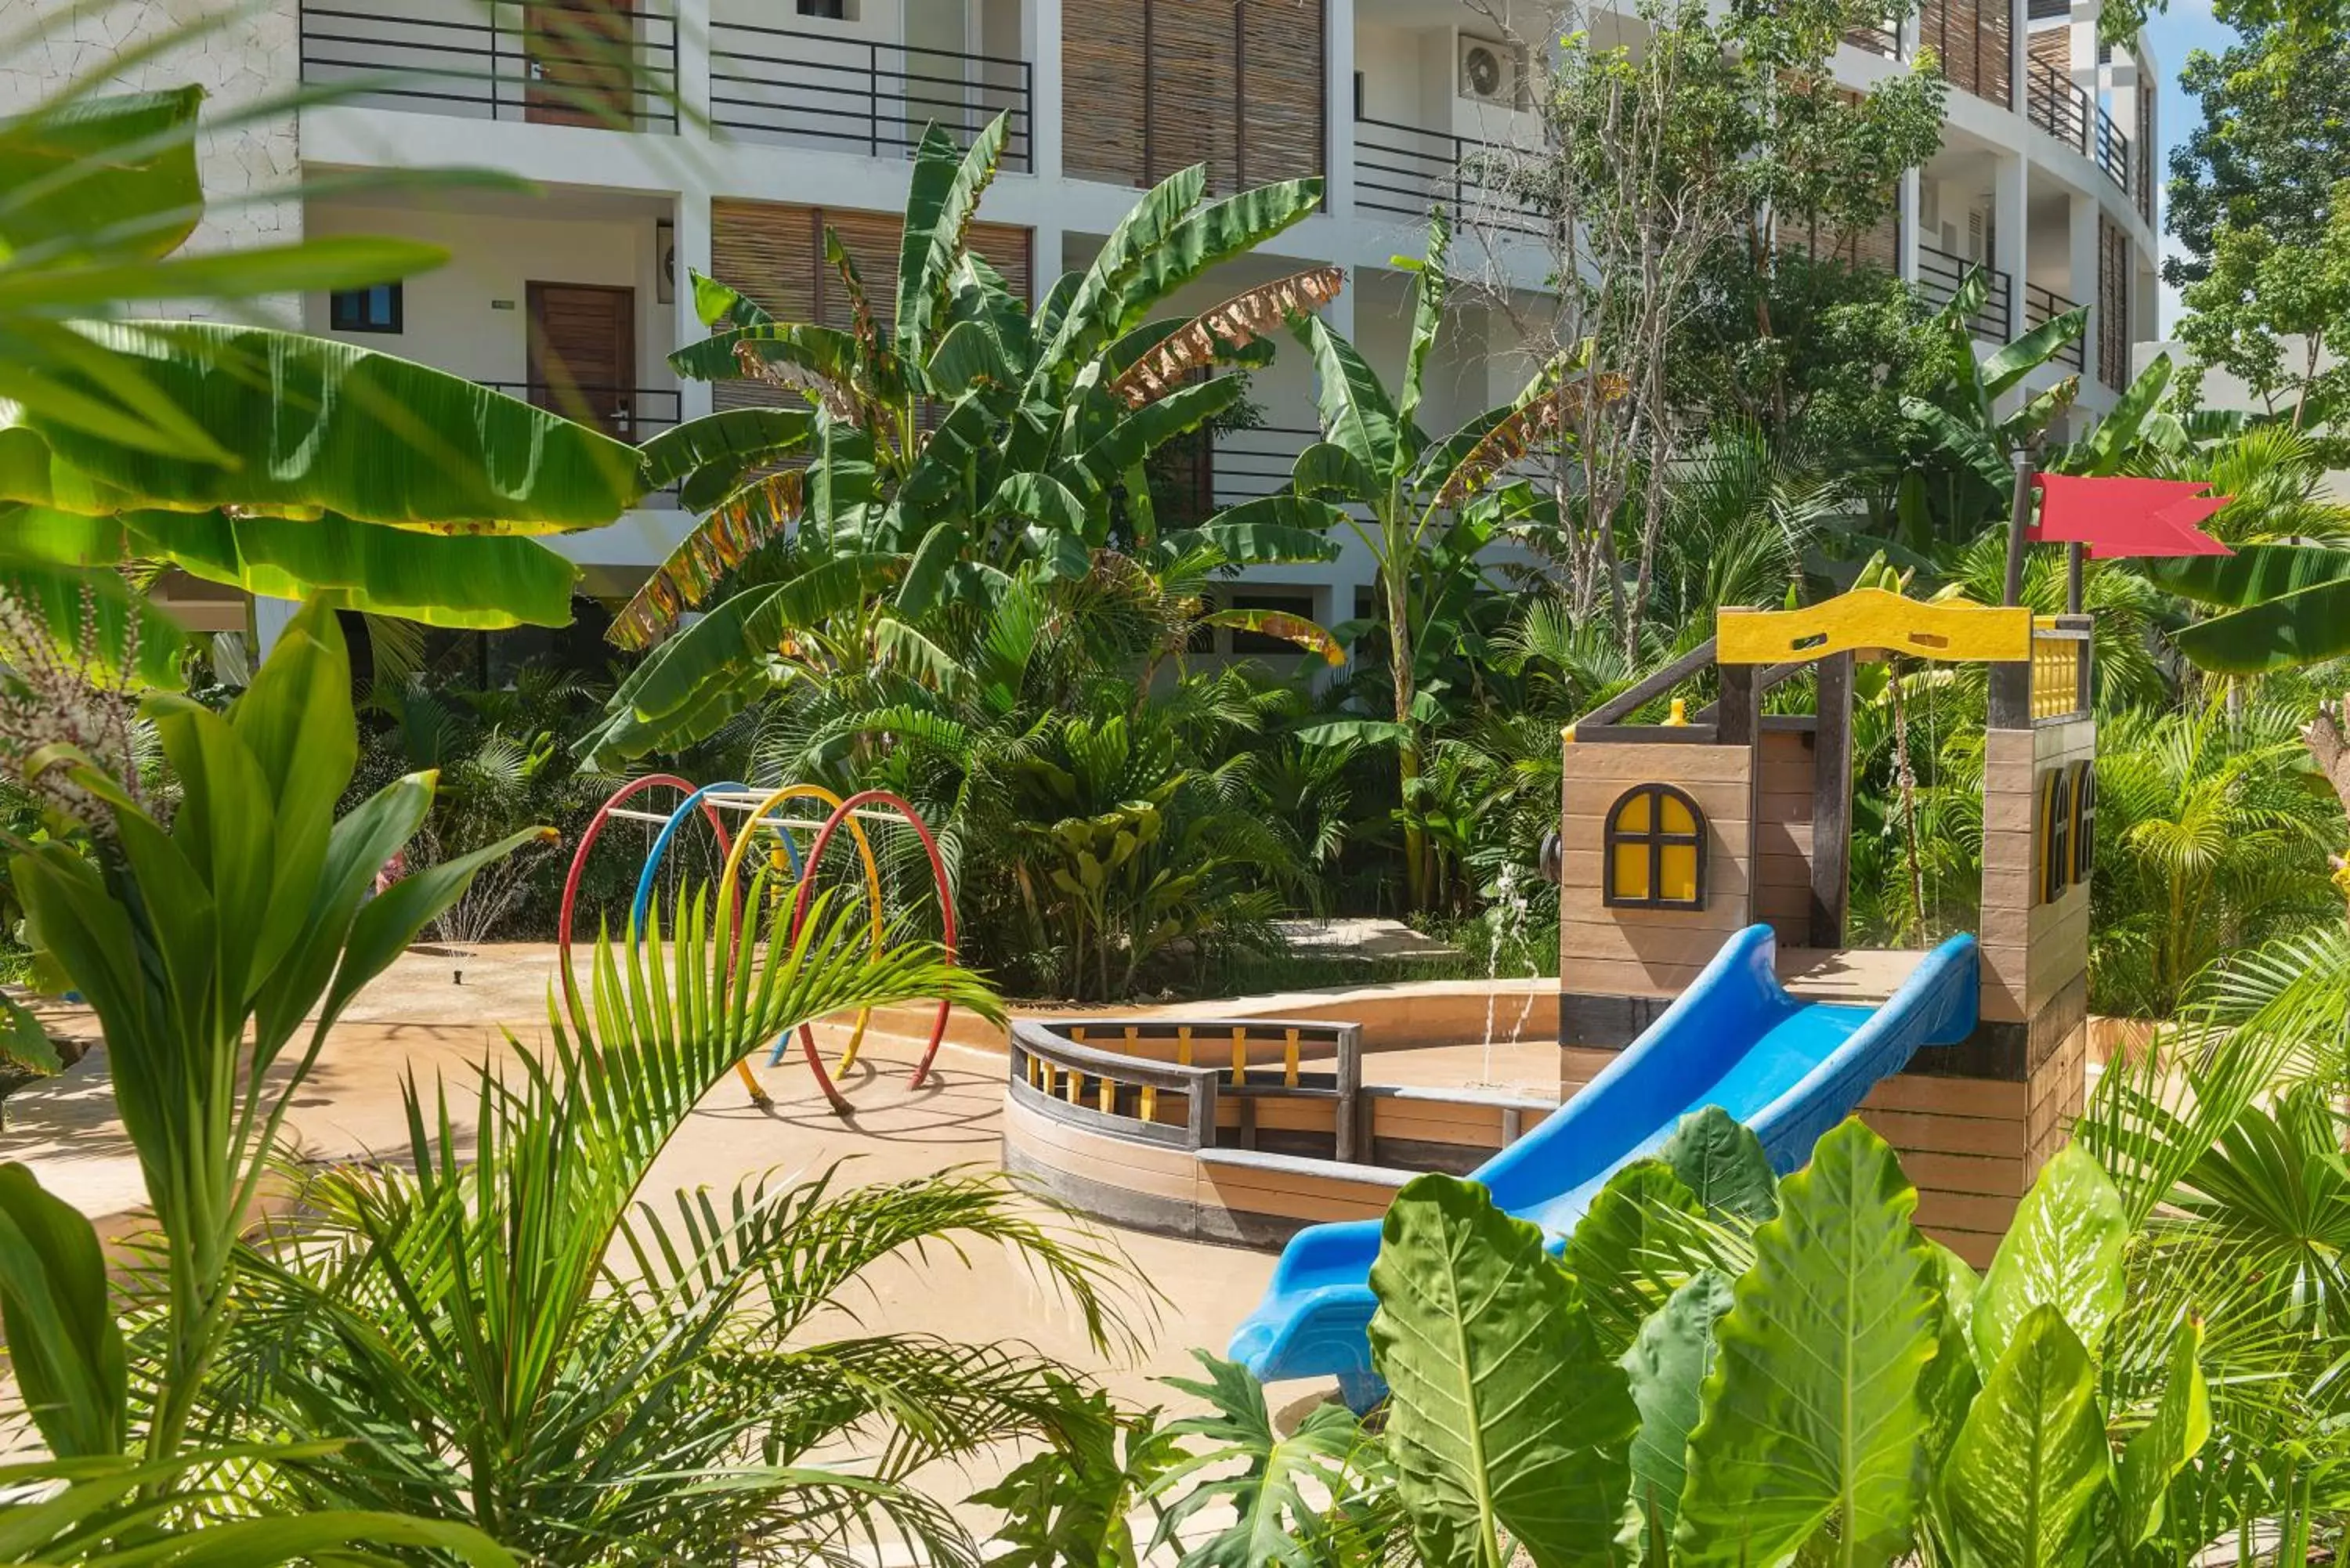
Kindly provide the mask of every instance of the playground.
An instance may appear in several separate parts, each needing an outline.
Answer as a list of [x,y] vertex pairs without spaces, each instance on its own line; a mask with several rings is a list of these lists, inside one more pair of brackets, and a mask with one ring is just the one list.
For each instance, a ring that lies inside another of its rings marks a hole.
[[[1558,1244],[1615,1171],[1661,1146],[1686,1115],[1717,1105],[1751,1127],[1781,1171],[1802,1165],[1818,1136],[1856,1111],[1898,1149],[1919,1191],[1918,1225],[1980,1267],[2081,1105],[2086,1079],[2085,870],[2095,822],[2086,618],[1910,600],[1866,587],[1804,611],[1723,611],[1714,637],[1589,714],[1562,736],[1565,786],[1549,872],[1561,888],[1562,981],[1408,985],[1191,1003],[1015,1014],[1007,1028],[932,1003],[865,1011],[783,1034],[705,1099],[653,1174],[659,1186],[721,1186],[771,1167],[804,1176],[847,1158],[863,1181],[998,1162],[1065,1207],[1109,1227],[1154,1286],[1167,1320],[1220,1339],[1266,1381],[1335,1378],[1357,1406],[1378,1395],[1364,1337],[1380,1218],[1400,1185],[1424,1170],[1472,1176]],[[827,889],[873,944],[924,928],[952,954],[954,911],[940,846],[910,805],[889,794],[705,784],[656,774],[618,790],[574,849],[558,943],[409,952],[343,1018],[288,1124],[293,1147],[312,1165],[368,1158],[400,1138],[401,1073],[450,1074],[545,1036],[551,1004],[573,1021],[593,1015],[595,981],[571,900],[601,855],[635,872],[625,921],[598,920],[601,940],[623,944],[713,914],[719,942],[795,942]],[[1843,946],[1854,666],[1887,649],[1989,667],[1983,902],[1978,929],[1917,954]],[[128,1224],[140,1189],[127,1145],[88,1119],[111,1115],[91,1064],[12,1105],[12,1140],[110,1236]],[[909,1269],[880,1291],[891,1326],[1023,1337],[1079,1360],[1084,1347],[1008,1260],[981,1259],[975,1290],[939,1295]],[[1816,680],[1815,712],[1765,714],[1770,691],[1800,673]],[[1183,1366],[1162,1350],[1115,1375],[1143,1381]],[[1661,701],[1669,722],[1628,724],[1625,716]],[[1716,693],[1693,713],[1680,689]]]

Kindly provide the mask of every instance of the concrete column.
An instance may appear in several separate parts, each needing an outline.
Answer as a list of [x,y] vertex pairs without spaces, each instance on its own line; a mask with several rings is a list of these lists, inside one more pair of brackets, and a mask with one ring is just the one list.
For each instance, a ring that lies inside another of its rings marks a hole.
[[[1030,119],[1034,172],[1043,181],[1057,182],[1064,177],[1064,90],[1062,74],[1063,0],[1028,0],[1024,8],[1023,48],[1031,67],[1029,76],[1031,89]],[[1057,250],[1053,268],[1039,267],[1040,279],[1058,275]]]
[[1915,286],[1918,279],[1919,249],[1924,241],[1922,223],[1922,205],[1923,185],[1920,171],[1912,168],[1900,175],[1898,256],[1898,273],[1902,281]]
[[[711,273],[712,263],[712,199],[706,188],[695,187],[681,192],[675,200],[674,230],[676,286],[673,291],[676,340],[680,347],[697,343],[709,334],[694,308],[692,275]],[[712,412],[712,385],[705,380],[681,379],[681,415],[686,420]]]
[[2023,316],[2022,288],[2026,264],[2028,212],[2026,166],[2021,155],[2002,155],[1994,164],[1992,215],[1994,231],[1991,265],[2009,279],[2009,340],[2022,333]]
[[2073,0],[2070,16],[2070,73],[2074,82],[2095,98],[2097,83],[2098,26],[2102,9],[2101,0]]
[[2010,42],[2011,111],[2022,117],[2028,113],[2028,91],[2027,70],[2030,56],[2028,0],[2010,0]]
[[1326,174],[1325,212],[1346,218],[1355,213],[1356,154],[1354,107],[1354,80],[1356,69],[1356,0],[1322,0],[1326,6],[1325,35],[1326,60]]
[[2083,339],[2083,373],[2085,379],[2095,379],[2096,369],[2095,347],[2099,329],[2097,294],[2098,261],[2098,201],[2094,195],[2073,192],[2069,196],[2069,284],[2067,291],[2075,305],[2088,307]]
[[707,136],[710,107],[710,0],[673,0],[677,36],[677,91],[679,99],[680,135],[699,139]]
[[255,595],[251,603],[255,660],[256,669],[261,660],[266,659],[301,606],[296,600]]

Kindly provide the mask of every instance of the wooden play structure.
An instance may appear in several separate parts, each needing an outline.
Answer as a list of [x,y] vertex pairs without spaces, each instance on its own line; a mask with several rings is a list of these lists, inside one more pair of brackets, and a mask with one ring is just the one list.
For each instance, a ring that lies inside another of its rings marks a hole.
[[[2021,1197],[2081,1109],[2085,1082],[2089,869],[2095,819],[2089,618],[2033,617],[2028,609],[1916,600],[1871,587],[1797,611],[1721,611],[1715,637],[1584,717],[1565,732],[1562,821],[1556,865],[1561,891],[1561,1092],[1568,1097],[1661,1014],[1739,931],[1760,923],[1773,929],[1780,981],[1804,1000],[1879,1005],[1915,967],[1918,954],[1847,948],[1854,668],[1887,653],[1989,666],[1977,1027],[1962,1044],[1928,1046],[1869,1094],[1859,1113],[1897,1147],[1920,1192],[1919,1225],[1976,1263],[1986,1262]],[[1624,720],[1711,670],[1720,696],[1694,715],[1672,701],[1676,722],[1635,724]],[[1817,671],[1815,715],[1765,715],[1763,696],[1805,670]]]
[[1077,1208],[1131,1228],[1207,1240],[1276,1246],[1306,1223],[1379,1216],[1411,1174],[1430,1170],[1467,1173],[1554,1109],[1548,1101],[1496,1094],[1364,1085],[1362,1025],[1293,1019],[1091,1018],[1080,1023],[1018,1019],[1010,1031],[1003,1163]]

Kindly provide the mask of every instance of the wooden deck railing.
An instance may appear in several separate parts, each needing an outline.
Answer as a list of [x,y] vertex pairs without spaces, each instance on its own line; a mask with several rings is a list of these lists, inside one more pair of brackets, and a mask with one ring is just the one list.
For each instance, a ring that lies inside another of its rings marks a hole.
[[1197,1151],[1216,1147],[1220,1098],[1240,1100],[1240,1136],[1246,1147],[1254,1126],[1253,1101],[1269,1097],[1331,1100],[1336,1159],[1352,1161],[1357,1142],[1362,1031],[1356,1025],[1280,1020],[1220,1020],[1186,1023],[1095,1019],[1078,1025],[1016,1019],[1012,1026],[1008,1061],[1009,1091],[1014,1099],[1055,1118],[1120,1136]]

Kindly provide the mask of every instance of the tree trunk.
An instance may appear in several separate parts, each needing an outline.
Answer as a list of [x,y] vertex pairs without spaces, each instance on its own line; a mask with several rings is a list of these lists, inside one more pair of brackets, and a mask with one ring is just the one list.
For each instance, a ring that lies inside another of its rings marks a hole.
[[[2345,807],[2345,813],[2350,813],[2350,734],[2345,734],[2345,712],[2350,710],[2350,696],[2340,702],[2322,703],[2315,717],[2301,731],[2304,745]],[[2350,867],[2339,857],[2334,857],[2337,886],[2350,898]]]
[[1389,626],[1389,655],[1394,701],[1394,719],[1401,730],[1398,742],[1399,804],[1407,812],[1403,836],[1407,877],[1407,913],[1417,913],[1426,907],[1429,897],[1426,836],[1409,818],[1410,789],[1419,778],[1420,759],[1411,711],[1416,694],[1412,666],[1412,644],[1409,623],[1409,602],[1400,565],[1392,551],[1383,575]]

